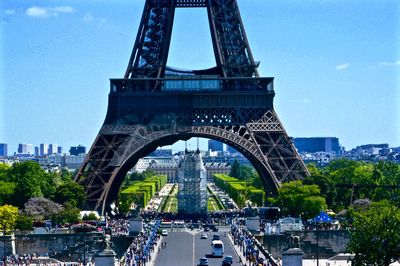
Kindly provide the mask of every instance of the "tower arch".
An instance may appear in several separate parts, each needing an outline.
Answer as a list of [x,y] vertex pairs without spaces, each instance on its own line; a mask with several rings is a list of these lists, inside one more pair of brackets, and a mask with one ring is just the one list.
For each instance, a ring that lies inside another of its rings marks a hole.
[[[110,80],[110,89],[107,114],[104,122],[84,162],[77,173],[75,180],[84,186],[87,196],[87,207],[103,212],[109,203],[116,197],[126,173],[137,161],[158,147],[171,144],[179,140],[186,140],[192,137],[202,137],[219,140],[235,148],[250,160],[258,172],[267,191],[275,192],[282,182],[301,179],[309,173],[273,108],[274,88],[273,78],[259,76],[247,39],[236,0],[146,0],[137,36],[124,78]],[[175,9],[181,7],[206,7],[207,11],[214,52],[217,66],[204,70],[181,71],[166,67]]]

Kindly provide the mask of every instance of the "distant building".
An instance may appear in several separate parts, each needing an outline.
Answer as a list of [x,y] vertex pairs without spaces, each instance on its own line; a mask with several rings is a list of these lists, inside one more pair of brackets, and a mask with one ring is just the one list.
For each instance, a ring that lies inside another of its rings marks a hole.
[[177,180],[177,173],[178,165],[175,159],[171,156],[172,157],[155,157],[151,158],[148,167],[145,169],[152,171],[157,175],[163,175],[167,176],[169,184],[170,183],[175,183]]
[[141,173],[145,171],[149,167],[151,163],[154,158],[155,157],[143,157],[145,158],[140,158],[135,165],[131,170],[133,172]]
[[86,154],[86,148],[85,146],[77,145],[79,146],[74,146],[70,147],[69,153],[71,154],[69,155],[74,155],[76,156],[82,154]]
[[207,174],[202,161],[200,150],[195,152],[186,152],[182,160],[179,164],[178,169],[178,212],[181,213],[192,214],[196,214],[207,213],[208,196],[207,187]]
[[47,143],[43,143],[39,145],[40,150],[40,154],[38,155],[43,156],[48,154],[49,146]]
[[50,155],[59,153],[58,152],[58,144],[49,144],[48,149],[48,154]]
[[309,153],[303,152],[299,154],[301,155],[300,156],[304,162],[305,163],[313,163],[318,166],[324,166],[331,162],[332,160],[337,158],[336,154],[333,152],[327,153],[329,152],[319,152]]
[[237,150],[232,147],[228,145],[227,144],[227,149],[226,147],[227,152],[229,152],[231,154],[235,154],[239,153]]
[[34,152],[35,156],[40,156],[40,148],[36,146],[35,145]]
[[33,146],[32,144],[20,143],[22,144],[18,144],[18,151],[17,149],[18,154],[32,155],[33,153]]
[[208,151],[218,151],[223,152],[224,150],[223,146],[225,145],[222,142],[214,140],[208,140]]
[[333,152],[337,155],[340,155],[340,150],[339,139],[335,137],[311,137],[309,138],[295,138],[293,139],[294,143],[295,146],[300,153],[305,152],[313,153],[316,152],[329,152],[327,153]]
[[172,155],[172,149],[158,149],[153,152],[149,154],[149,157],[171,157]]
[[396,148],[390,148],[388,144],[367,144],[365,145],[361,145],[346,152],[344,155],[347,158],[355,160],[361,160],[365,161],[376,162],[382,160],[399,161],[400,159],[398,152],[396,152]]
[[63,167],[65,164],[65,159],[63,156],[56,154],[49,155],[51,154],[44,156],[38,156],[36,157],[36,161],[43,167],[41,168],[46,168],[48,169],[56,167]]
[[236,154],[223,155],[213,156],[205,156],[202,158],[204,163],[227,163],[231,165],[235,160],[239,161],[240,164],[251,165],[251,164],[248,159],[241,154],[240,153],[236,153]]
[[58,154],[62,154],[62,147],[60,146],[58,146],[57,151]]
[[73,170],[79,169],[81,165],[84,161],[86,156],[86,154],[82,153],[84,154],[72,155],[67,156],[69,155],[64,156],[64,167],[71,169],[75,169]]
[[8,153],[8,145],[5,143],[0,143],[0,157],[7,157]]
[[396,147],[392,148],[392,151],[398,153],[400,153],[400,147]]
[[207,172],[207,182],[214,182],[213,178],[214,174],[224,174],[229,175],[231,169],[231,165],[227,163],[222,163],[204,163],[204,166]]
[[368,144],[357,146],[356,149],[360,149],[367,150],[376,148],[377,149],[387,149],[389,148],[389,144],[385,144],[387,143],[383,144]]

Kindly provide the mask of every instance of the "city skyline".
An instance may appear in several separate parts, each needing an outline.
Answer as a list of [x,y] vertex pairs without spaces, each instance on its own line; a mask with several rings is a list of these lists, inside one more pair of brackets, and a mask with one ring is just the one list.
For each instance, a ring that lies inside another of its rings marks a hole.
[[[248,1],[238,0],[244,24],[255,59],[262,61],[259,70],[261,76],[275,76],[275,108],[289,135],[295,137],[338,137],[342,145],[349,149],[366,143],[388,143],[391,147],[400,146],[399,103],[400,51],[399,47],[400,25],[399,16],[400,4],[394,1],[337,1],[328,3],[285,1],[278,3],[260,0]],[[34,6],[27,1],[3,1],[1,8],[2,50],[0,109],[0,142],[7,143],[9,152],[16,150],[18,143],[58,143],[65,148],[81,144],[89,148],[102,124],[106,112],[109,78],[122,77],[130,55],[143,7],[144,1],[128,1],[85,3],[74,1],[58,0],[51,3],[47,1],[36,1]],[[168,65],[183,68],[200,69],[215,65],[205,9],[179,9],[176,14]],[[196,147],[195,140],[190,142],[191,148]],[[206,141],[201,141],[200,146],[207,146]],[[180,143],[177,147],[182,150],[184,144]]]

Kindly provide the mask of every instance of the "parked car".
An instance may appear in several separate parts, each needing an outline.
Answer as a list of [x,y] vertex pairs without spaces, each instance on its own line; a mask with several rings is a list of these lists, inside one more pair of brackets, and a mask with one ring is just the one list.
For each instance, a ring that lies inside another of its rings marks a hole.
[[208,266],[209,264],[209,262],[207,258],[205,257],[202,258],[201,257],[198,265],[201,266]]

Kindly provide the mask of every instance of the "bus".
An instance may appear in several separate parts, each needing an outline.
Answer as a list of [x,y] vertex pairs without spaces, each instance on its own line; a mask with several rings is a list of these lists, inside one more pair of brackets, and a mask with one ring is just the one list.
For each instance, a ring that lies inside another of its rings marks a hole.
[[224,253],[224,245],[222,241],[220,240],[213,240],[211,245],[212,247],[212,256],[215,257],[223,257]]

